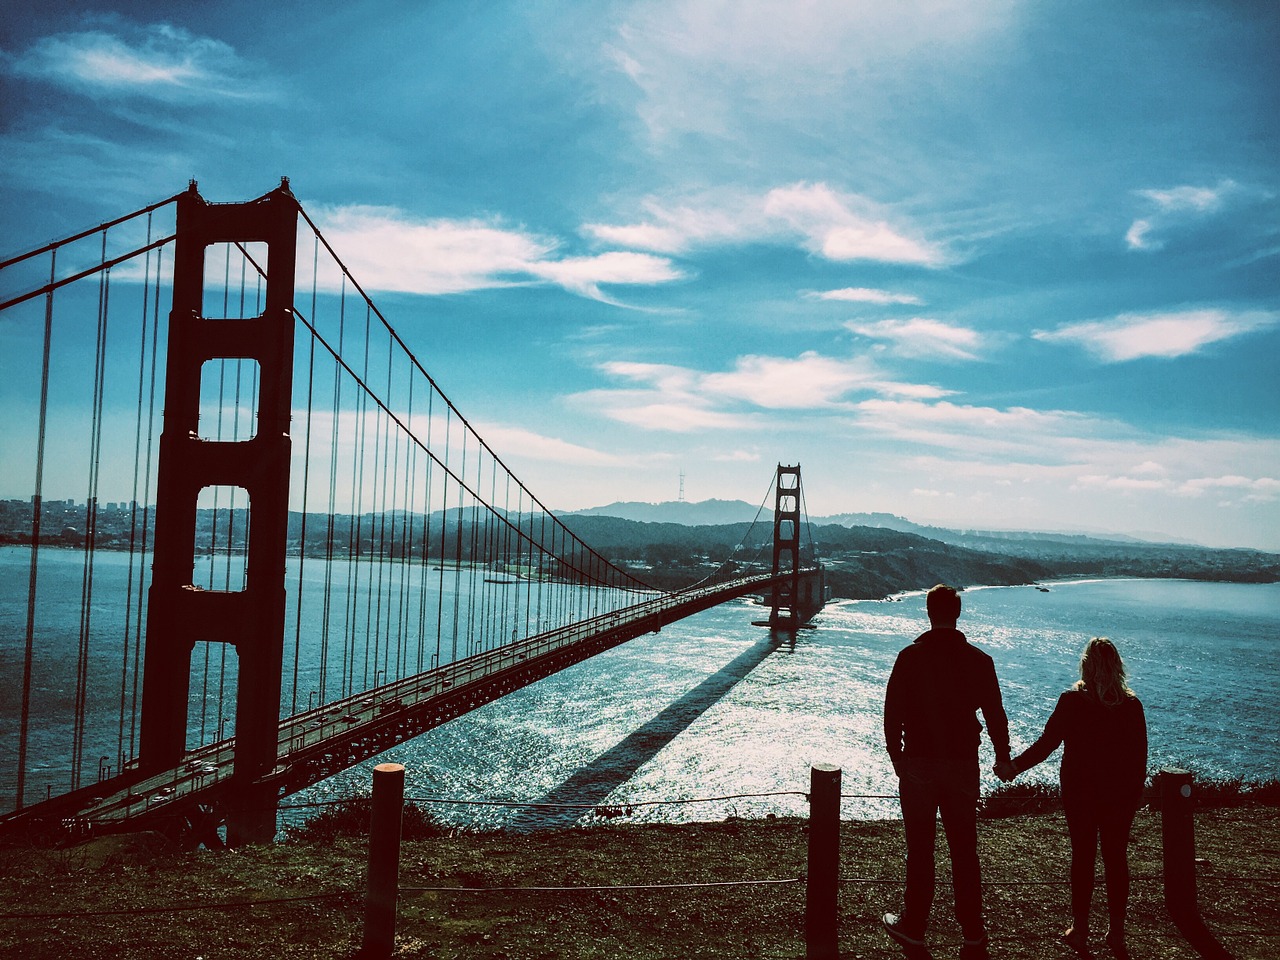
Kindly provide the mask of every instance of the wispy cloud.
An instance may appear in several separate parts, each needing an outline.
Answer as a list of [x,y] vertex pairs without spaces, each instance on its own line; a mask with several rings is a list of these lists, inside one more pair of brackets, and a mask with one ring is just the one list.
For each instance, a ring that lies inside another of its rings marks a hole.
[[645,220],[632,224],[614,225],[599,223],[586,224],[581,228],[585,234],[607,243],[660,253],[679,254],[698,246],[735,242],[768,232],[758,198],[740,194],[710,194],[668,204],[652,197],[645,199],[641,205]]
[[[643,202],[645,220],[628,224],[589,223],[581,227],[584,233],[601,241],[663,253],[678,254],[700,246],[756,242],[795,243],[825,259],[839,262],[858,261],[911,264],[937,268],[950,260],[942,246],[922,238],[921,232],[903,218],[865,196],[841,191],[823,183],[800,182],[768,190],[764,195],[736,194],[705,196],[689,202],[665,203],[651,197]],[[919,302],[913,299],[892,299],[887,302]],[[852,287],[845,299],[858,298]],[[880,291],[867,291],[863,297],[873,297]]]
[[[1061,410],[1038,410],[1026,407],[999,408],[964,404],[946,400],[930,402],[914,399],[869,398],[856,404],[856,424],[861,428],[926,447],[971,452],[984,458],[1027,457],[1034,461],[1069,458],[1072,438],[1115,434],[1127,430],[1122,425],[1105,423],[1083,414]],[[1049,438],[1056,438],[1054,444],[1045,443]]]
[[1280,321],[1280,314],[1266,311],[1235,312],[1222,309],[1197,309],[1165,313],[1123,314],[1111,319],[1064,325],[1053,331],[1037,331],[1032,335],[1038,340],[1054,343],[1067,343],[1082,346],[1106,362],[1121,362],[1147,357],[1172,358],[1194,353],[1208,345],[1273,327]]
[[486,442],[496,449],[501,451],[504,457],[521,457],[576,466],[619,466],[625,461],[615,455],[553,437],[549,437],[523,428],[494,423],[477,423],[473,425]]
[[913,318],[904,320],[889,319],[875,322],[850,321],[844,325],[855,334],[891,344],[895,354],[906,357],[964,360],[976,360],[983,340],[978,333],[970,328],[951,325],[930,318]]
[[1156,251],[1163,248],[1164,241],[1160,234],[1181,222],[1220,211],[1231,196],[1241,191],[1240,186],[1228,178],[1213,187],[1182,185],[1164,189],[1145,189],[1135,192],[1152,209],[1142,217],[1134,220],[1126,232],[1126,243],[1132,251]]
[[1216,496],[1227,502],[1233,500],[1244,503],[1268,503],[1280,500],[1280,479],[1266,476],[1252,477],[1237,475],[1203,476],[1197,475],[1183,478],[1136,476],[1129,474],[1090,474],[1080,476],[1076,482],[1078,488],[1140,493],[1144,492],[1163,493],[1186,498]]
[[760,429],[771,411],[804,411],[811,414],[853,413],[856,395],[901,398],[917,401],[936,400],[949,392],[929,385],[892,381],[866,357],[836,358],[810,351],[793,358],[752,355],[739,357],[730,371],[706,371],[673,365],[615,361],[601,363],[600,370],[610,377],[631,382],[634,386],[586,391],[571,398],[578,404],[606,417],[649,429],[685,432],[712,429]]
[[262,98],[268,92],[257,75],[258,71],[242,59],[230,45],[212,38],[195,35],[182,28],[160,23],[138,27],[116,24],[117,30],[92,30],[64,33],[41,38],[23,52],[9,59],[8,68],[15,75],[57,84],[94,97],[129,95],[175,101]]
[[600,290],[600,284],[659,284],[681,279],[684,275],[666,258],[634,252],[613,251],[598,255],[539,261],[529,264],[526,268],[530,274],[550,281],[581,295],[599,300],[609,300]]
[[806,294],[809,298],[832,301],[867,303],[879,305],[904,304],[911,305],[921,305],[924,301],[918,296],[871,288],[843,288]]
[[707,394],[741,400],[765,409],[813,409],[835,406],[853,390],[866,389],[877,382],[881,375],[863,359],[841,360],[809,351],[796,358],[746,356],[738,358],[734,371],[702,374],[698,385]]
[[825,122],[814,114],[814,105],[841,91],[850,75],[858,75],[864,86],[915,74],[921,63],[950,59],[977,48],[1011,22],[1015,5],[1005,0],[905,0],[892,4],[793,3],[786,0],[750,0],[736,3],[642,2],[633,4],[608,48],[615,68],[631,82],[640,95],[635,108],[654,142],[665,143],[687,133],[728,138],[738,137],[744,118],[741,104],[751,103],[753,117],[775,117],[796,124]]
[[395,209],[363,206],[317,208],[313,213],[326,236],[366,289],[425,294],[444,294],[533,282],[550,282],[582,296],[613,303],[600,289],[601,285],[657,284],[679,279],[683,275],[668,259],[634,252],[608,252],[600,255],[556,258],[559,240],[505,225],[496,220],[416,220]]
[[822,183],[799,183],[788,187],[773,189],[764,200],[765,214],[783,221],[800,234],[811,251],[833,261],[865,260],[939,267],[948,260],[940,247],[911,234],[908,229],[890,223],[886,215],[865,197],[839,192]]

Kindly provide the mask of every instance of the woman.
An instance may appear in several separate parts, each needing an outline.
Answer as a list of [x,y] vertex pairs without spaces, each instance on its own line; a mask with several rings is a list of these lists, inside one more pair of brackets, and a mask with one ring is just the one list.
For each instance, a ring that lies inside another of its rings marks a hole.
[[1146,776],[1147,738],[1143,705],[1126,683],[1126,672],[1119,653],[1109,639],[1096,636],[1087,643],[1080,661],[1081,679],[1061,695],[1040,739],[1009,763],[1008,778],[1041,763],[1061,744],[1065,744],[1060,773],[1062,797],[1071,844],[1072,926],[1063,933],[1063,941],[1077,950],[1086,951],[1097,847],[1101,841],[1110,925],[1105,941],[1118,955],[1125,956],[1125,921],[1129,889],[1127,846],[1133,818],[1141,802]]

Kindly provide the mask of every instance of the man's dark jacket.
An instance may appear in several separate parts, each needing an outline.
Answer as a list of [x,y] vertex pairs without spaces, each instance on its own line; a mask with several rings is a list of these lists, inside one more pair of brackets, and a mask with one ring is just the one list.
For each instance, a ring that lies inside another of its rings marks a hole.
[[981,709],[998,760],[1008,759],[1010,751],[1008,725],[992,657],[968,643],[963,633],[953,628],[937,628],[927,631],[899,653],[887,685],[884,710],[885,743],[896,770],[903,758],[976,760],[982,727],[975,714]]

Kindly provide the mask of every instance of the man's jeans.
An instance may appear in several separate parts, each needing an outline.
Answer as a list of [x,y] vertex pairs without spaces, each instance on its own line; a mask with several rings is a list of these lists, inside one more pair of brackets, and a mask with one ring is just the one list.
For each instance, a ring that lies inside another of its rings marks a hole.
[[985,936],[982,914],[979,861],[977,851],[976,806],[979,794],[979,770],[976,756],[970,759],[905,758],[901,763],[899,789],[907,848],[907,881],[901,927],[910,934],[923,937],[934,896],[936,815],[940,810],[950,852],[956,917],[967,941],[979,941]]

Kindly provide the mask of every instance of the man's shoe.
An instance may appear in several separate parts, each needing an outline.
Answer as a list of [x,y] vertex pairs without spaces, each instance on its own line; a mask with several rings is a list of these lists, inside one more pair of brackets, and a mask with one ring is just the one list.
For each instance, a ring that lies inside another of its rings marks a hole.
[[883,917],[883,924],[886,934],[897,943],[905,947],[924,947],[925,943],[922,932],[917,936],[902,927],[900,916],[892,913],[885,913]]

